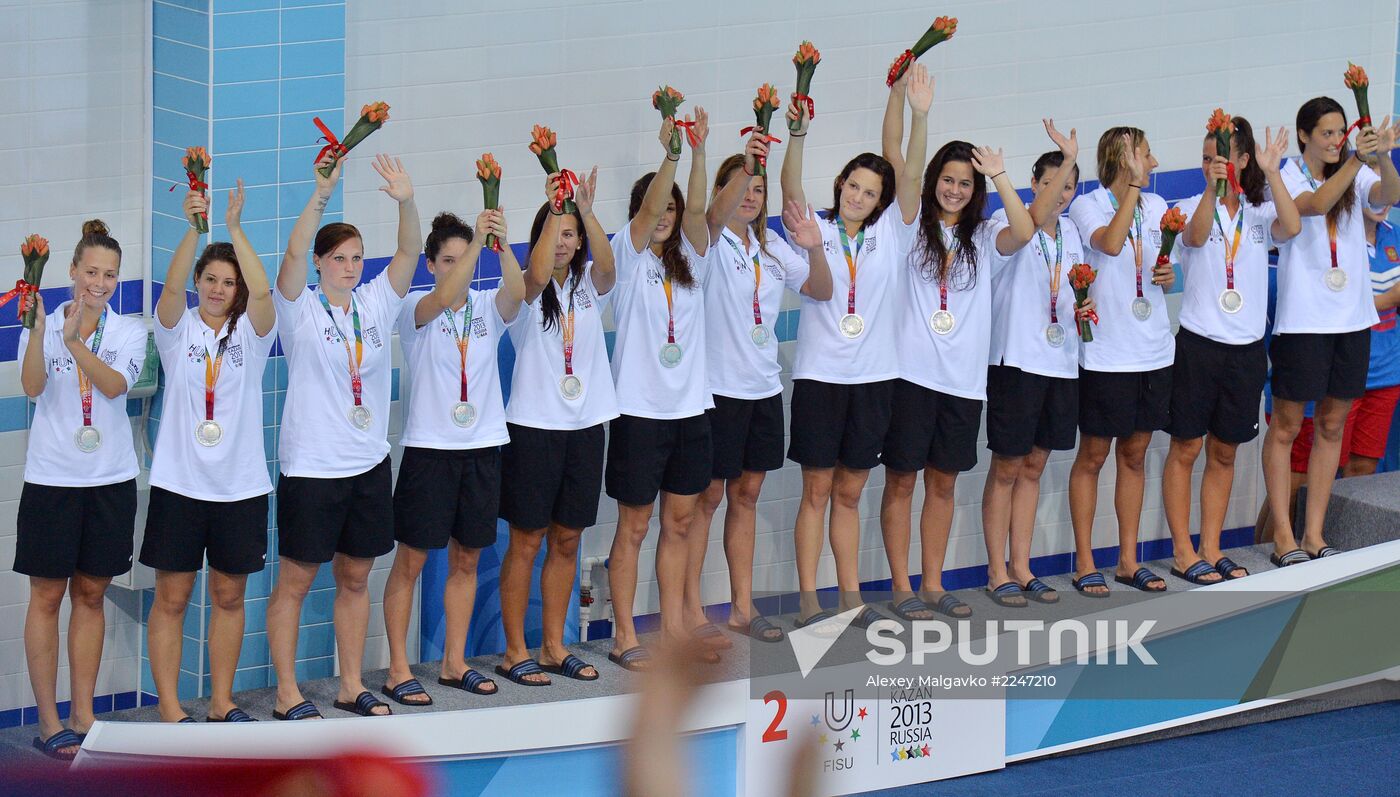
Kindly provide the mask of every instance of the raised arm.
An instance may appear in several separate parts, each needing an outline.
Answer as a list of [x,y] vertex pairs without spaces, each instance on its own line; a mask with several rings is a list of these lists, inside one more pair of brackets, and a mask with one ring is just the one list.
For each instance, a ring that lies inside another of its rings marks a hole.
[[332,157],[329,153],[314,166],[315,189],[289,235],[287,247],[277,277],[276,287],[285,300],[295,301],[306,287],[307,271],[307,254],[311,247],[326,207],[340,178],[344,163],[343,159],[336,161],[330,177],[322,177],[318,169],[331,162]]
[[671,189],[675,182],[676,164],[679,160],[679,156],[671,156],[669,148],[670,135],[674,127],[674,122],[669,118],[663,120],[658,137],[665,155],[645,193],[640,208],[628,226],[628,233],[634,250],[640,252],[650,245],[652,233],[671,200]]
[[399,213],[396,251],[387,267],[390,283],[400,297],[407,296],[423,247],[423,238],[415,203],[412,183],[400,160],[381,153],[377,155],[373,165],[375,170],[387,183],[379,188],[398,203]]
[[575,203],[584,221],[584,231],[592,262],[591,278],[598,295],[606,295],[614,287],[616,279],[615,260],[606,232],[594,213],[598,169],[595,164],[588,177],[580,182],[575,191]]
[[226,222],[240,270],[249,292],[246,314],[258,336],[265,336],[275,327],[276,313],[270,290],[270,285],[262,262],[247,237],[241,225],[241,213],[245,200],[244,186],[241,177],[237,182],[237,189],[229,191],[226,212]]
[[1181,240],[1184,245],[1191,248],[1203,247],[1208,240],[1217,212],[1216,179],[1228,179],[1228,160],[1222,156],[1216,155],[1208,169],[1206,187],[1181,236]]
[[803,149],[811,121],[804,105],[794,100],[789,105],[786,115],[788,122],[799,122],[798,132],[790,132],[780,171],[780,182],[781,198],[785,208],[790,201],[804,208],[807,204],[802,184],[803,166]]
[[1119,255],[1126,241],[1148,172],[1146,164],[1136,151],[1130,133],[1123,136],[1125,150],[1123,167],[1129,175],[1125,196],[1108,225],[1093,232],[1090,238],[1090,245],[1095,249],[1112,257]]
[[1288,146],[1287,127],[1281,127],[1276,137],[1272,135],[1271,129],[1267,127],[1263,147],[1256,142],[1255,159],[1265,174],[1270,188],[1277,213],[1277,217],[1271,227],[1271,237],[1276,241],[1286,241],[1297,235],[1301,230],[1301,219],[1298,210],[1281,177],[1281,163]]
[[896,174],[901,173],[905,161],[902,150],[903,139],[904,107],[909,71],[907,70],[890,88],[882,124],[881,154],[893,167]]
[[975,147],[972,154],[974,168],[993,183],[1004,206],[1009,225],[999,232],[996,241],[997,251],[1004,256],[1014,254],[1027,244],[1035,233],[1036,227],[1029,212],[1017,193],[1005,169],[1003,152],[999,149],[994,151],[987,147]]
[[[1362,158],[1363,154],[1359,148],[1354,157],[1346,157],[1340,169],[1314,190],[1302,192],[1293,199],[1301,216],[1315,216],[1326,215],[1347,191],[1351,190],[1356,177],[1363,164]],[[1358,146],[1367,141],[1367,131],[1363,131],[1358,141]]]
[[756,130],[747,141],[745,148],[744,176],[734,175],[730,180],[718,193],[711,204],[707,215],[711,240],[717,240],[721,230],[727,225],[743,201],[750,179],[754,175],[758,157],[767,158],[768,144],[762,139],[763,133]]
[[1061,189],[1075,172],[1078,153],[1077,130],[1072,128],[1067,138],[1054,127],[1053,119],[1046,118],[1042,120],[1048,135],[1058,148],[1062,157],[1062,163],[1052,175],[1051,182],[1053,189],[1039,192],[1033,200],[1029,210],[1034,231],[1048,223],[1058,207]]
[[1400,132],[1393,123],[1391,117],[1386,117],[1382,127],[1374,132],[1377,138],[1376,147],[1378,166],[1377,170],[1381,177],[1381,182],[1372,187],[1368,196],[1368,203],[1374,206],[1392,206],[1400,202],[1400,178],[1390,154],[1396,146],[1396,139]]
[[504,322],[509,323],[518,316],[526,291],[522,268],[508,242],[507,227],[504,213],[497,210],[490,220],[491,230],[502,243],[502,250],[500,254],[501,279],[495,300],[497,310]]
[[916,63],[907,72],[906,94],[911,108],[911,130],[905,158],[901,168],[896,170],[896,196],[905,225],[913,223],[919,211],[924,166],[927,154],[927,118],[934,91],[933,80],[924,66]]
[[189,224],[171,257],[162,291],[156,305],[156,318],[165,329],[173,329],[187,309],[185,288],[195,259],[199,236],[195,227],[195,220],[200,213],[208,213],[209,200],[199,192],[190,191],[183,202],[183,212]]
[[533,302],[544,290],[552,276],[556,250],[562,227],[563,210],[555,210],[553,204],[560,174],[556,172],[546,176],[546,197],[550,205],[538,239],[529,250],[524,281],[526,303]]
[[106,363],[92,352],[81,336],[79,327],[82,311],[79,306],[79,302],[75,300],[68,305],[68,313],[63,325],[63,342],[77,364],[91,381],[94,388],[109,399],[114,399],[126,393],[129,387],[124,376]]
[[43,393],[47,382],[47,365],[43,350],[46,331],[46,311],[40,294],[35,293],[36,311],[35,323],[29,334],[25,349],[22,353],[21,382],[25,395],[34,400]]
[[704,255],[710,243],[710,228],[707,218],[706,207],[708,190],[705,151],[705,143],[708,136],[708,117],[703,107],[696,106],[693,126],[690,130],[696,141],[691,150],[692,154],[691,166],[687,181],[685,211],[680,220],[682,230],[698,254]]
[[422,327],[455,303],[465,292],[473,279],[487,232],[494,231],[490,223],[494,215],[501,214],[498,210],[485,209],[478,216],[473,237],[459,262],[453,265],[436,278],[434,288],[415,305],[415,327]]
[[809,204],[805,209],[795,203],[789,203],[783,211],[783,223],[789,233],[789,242],[807,252],[809,264],[808,278],[800,288],[801,293],[817,301],[827,301],[833,296],[833,281],[829,265],[825,256],[822,236],[815,211]]

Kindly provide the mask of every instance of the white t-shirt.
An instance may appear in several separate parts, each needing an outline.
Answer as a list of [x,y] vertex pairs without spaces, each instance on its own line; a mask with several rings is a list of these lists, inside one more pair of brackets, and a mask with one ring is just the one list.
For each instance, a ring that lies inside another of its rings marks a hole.
[[956,253],[947,287],[946,310],[954,317],[954,327],[946,334],[937,334],[931,324],[931,317],[943,308],[940,284],[933,275],[936,264],[924,264],[922,247],[916,243],[910,250],[904,270],[898,316],[898,357],[900,378],[931,390],[973,400],[985,400],[991,330],[993,261],[1005,259],[996,251],[996,236],[1006,225],[1004,221],[982,220],[974,232],[977,266],[974,280],[962,252],[957,252],[952,228],[942,227],[945,244]]
[[[706,283],[708,364],[709,387],[714,394],[737,399],[758,399],[781,393],[778,341],[774,330],[785,288],[798,292],[806,282],[810,269],[808,261],[798,255],[788,243],[768,230],[765,253],[751,233],[748,248],[726,227],[714,247],[714,263]],[[761,264],[762,275],[757,284],[761,321],[768,331],[767,343],[762,347],[755,345],[753,338],[754,319],[755,262]]]
[[[1085,246],[1074,223],[1066,215],[1059,218],[1059,248],[1055,236],[1039,230],[1030,243],[1008,258],[992,258],[992,328],[988,362],[992,365],[1005,364],[1029,373],[1058,378],[1078,378],[1080,343],[1074,315],[1075,297],[1068,273],[1073,264],[1084,262]],[[1051,322],[1050,311],[1051,274],[1058,250],[1060,254],[1060,277],[1057,294],[1056,319],[1065,331],[1064,343],[1058,347],[1050,346],[1045,331]],[[1006,221],[1005,210],[999,210],[991,217],[1002,224]]]
[[282,345],[288,362],[288,382],[280,435],[280,469],[283,474],[294,477],[339,478],[361,474],[373,468],[389,454],[387,435],[391,393],[392,354],[391,337],[403,299],[395,292],[386,270],[369,282],[358,286],[353,293],[353,308],[359,312],[364,353],[359,368],[362,380],[361,402],[372,413],[369,427],[362,430],[353,426],[348,414],[354,405],[347,352],[341,334],[353,353],[356,345],[351,313],[332,305],[328,316],[317,289],[308,287],[292,302],[274,288]]
[[577,399],[567,401],[560,392],[560,381],[565,375],[563,328],[569,312],[569,298],[556,283],[555,290],[560,299],[560,316],[549,330],[545,330],[541,297],[525,307],[507,329],[516,352],[511,384],[511,396],[506,408],[506,419],[511,423],[538,429],[561,430],[584,429],[618,417],[617,400],[607,352],[602,315],[607,298],[599,295],[593,282],[593,264],[588,263],[582,278],[573,289],[574,332],[571,362],[573,374],[579,378],[583,391]]
[[[1088,292],[1095,301],[1099,324],[1093,327],[1093,341],[1081,346],[1083,368],[1089,370],[1111,372],[1142,372],[1164,368],[1173,364],[1175,348],[1171,325],[1162,288],[1151,283],[1153,269],[1162,243],[1160,221],[1167,208],[1165,201],[1154,193],[1142,193],[1142,293],[1153,308],[1147,320],[1138,320],[1131,310],[1136,294],[1136,266],[1132,239],[1126,239],[1119,255],[1112,257],[1093,248],[1091,241],[1093,233],[1109,224],[1115,214],[1111,192],[1101,187],[1075,199],[1069,209],[1069,216],[1077,227],[1090,265],[1098,273]],[[1130,235],[1137,236],[1137,224],[1130,223]]]
[[[675,283],[672,287],[672,311],[668,314],[668,303],[663,283],[664,270],[661,260],[645,245],[640,253],[632,247],[630,230],[625,226],[611,239],[618,279],[612,292],[617,331],[611,364],[619,410],[624,415],[657,419],[678,419],[699,415],[714,404],[706,382],[706,332],[704,287],[715,248],[711,246],[703,258],[682,234],[682,253],[689,261],[695,284],[687,289]],[[661,348],[668,344],[668,316],[674,315],[674,342],[681,347],[682,357],[677,367],[664,367],[660,358]]]
[[[259,338],[246,314],[239,318],[231,334],[226,323],[216,333],[202,319],[197,308],[189,308],[169,330],[157,318],[153,332],[165,374],[160,426],[152,460],[150,485],[203,501],[231,502],[267,494],[272,490],[265,460],[262,380],[268,357],[277,334],[276,325],[264,336]],[[217,359],[220,341],[228,340],[215,382],[214,418],[224,430],[220,443],[209,448],[195,440],[196,425],[205,420],[206,357]]]
[[832,272],[833,296],[825,302],[803,296],[793,372],[794,379],[809,379],[838,384],[864,384],[899,377],[896,333],[898,310],[897,292],[903,287],[901,276],[917,227],[904,224],[898,203],[894,201],[862,235],[849,240],[857,267],[855,310],[864,320],[864,331],[858,338],[846,338],[839,329],[840,320],[847,314],[851,279],[836,221],[822,218],[818,223],[822,233],[824,252]]
[[[1326,216],[1304,216],[1300,233],[1280,248],[1274,333],[1344,333],[1368,328],[1379,321],[1370,286],[1370,271],[1361,206],[1370,204],[1368,199],[1371,188],[1380,182],[1380,177],[1368,167],[1360,169],[1351,189],[1357,198],[1351,211],[1339,216],[1337,233],[1337,264],[1348,276],[1343,291],[1332,291],[1324,283],[1325,274],[1332,267]],[[1295,160],[1290,159],[1281,170],[1286,187],[1293,197],[1315,189]]]
[[[91,423],[101,434],[101,445],[89,454],[78,449],[73,436],[83,424],[82,403],[76,361],[61,339],[66,301],[47,315],[43,351],[47,373],[46,389],[38,396],[29,434],[24,473],[25,482],[58,487],[87,487],[120,483],[136,477],[139,471],[125,393],[111,400],[93,385]],[[109,307],[97,356],[124,377],[128,388],[139,380],[146,353],[146,330],[140,319],[120,315]],[[23,359],[31,331],[22,328],[18,345],[19,359]],[[90,350],[96,332],[84,342]]]
[[[1268,296],[1268,251],[1274,244],[1270,228],[1277,218],[1277,209],[1271,200],[1256,206],[1242,200],[1240,214],[1230,217],[1222,202],[1216,205],[1216,220],[1212,223],[1210,237],[1202,247],[1186,246],[1184,233],[1178,236],[1173,250],[1174,260],[1181,264],[1185,282],[1180,318],[1181,326],[1197,334],[1225,344],[1239,345],[1261,340],[1265,331]],[[1233,246],[1237,225],[1240,230],[1240,239],[1234,265],[1234,288],[1243,297],[1243,304],[1237,314],[1226,313],[1221,307],[1220,296],[1228,287],[1225,257],[1227,242]],[[1181,201],[1177,206],[1189,222],[1202,199],[1202,194]]]
[[495,304],[498,288],[482,291],[470,289],[471,331],[467,353],[467,401],[475,408],[475,422],[463,428],[453,421],[453,410],[461,399],[461,358],[457,340],[467,325],[467,305],[453,313],[450,325],[446,313],[440,313],[421,327],[415,327],[416,305],[431,292],[424,290],[408,294],[400,311],[398,327],[409,387],[401,444],[405,446],[449,450],[465,450],[500,445],[508,442],[497,355],[500,337],[505,325]]

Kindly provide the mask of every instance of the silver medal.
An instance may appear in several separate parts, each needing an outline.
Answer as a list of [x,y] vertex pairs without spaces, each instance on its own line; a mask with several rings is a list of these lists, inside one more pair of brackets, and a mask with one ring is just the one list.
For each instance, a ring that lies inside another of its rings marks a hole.
[[860,337],[863,333],[865,324],[862,315],[851,313],[843,316],[839,322],[839,329],[842,335],[849,339],[854,339]]
[[1050,323],[1045,330],[1045,336],[1048,343],[1051,347],[1059,348],[1064,344],[1066,337],[1065,329],[1060,323]]
[[1324,280],[1327,287],[1334,292],[1339,292],[1345,289],[1348,281],[1347,273],[1340,268],[1332,267],[1325,274]]
[[371,424],[372,418],[372,414],[368,407],[361,405],[355,405],[350,408],[348,415],[350,421],[355,428],[363,430],[368,429]]
[[930,317],[929,322],[932,329],[936,334],[943,335],[949,334],[953,329],[955,325],[955,319],[952,313],[946,310],[941,309],[934,312]]
[[97,450],[101,446],[102,438],[100,431],[96,427],[90,426],[83,426],[78,428],[74,435],[74,440],[77,448],[85,453],[91,453]]
[[559,389],[563,398],[571,401],[576,400],[582,395],[583,389],[582,383],[578,376],[570,374],[561,378],[559,385]]
[[662,365],[667,368],[676,368],[680,363],[683,356],[683,351],[680,345],[676,343],[666,343],[660,349],[659,354],[659,358]]
[[1152,314],[1152,305],[1145,297],[1138,297],[1133,300],[1132,307],[1132,313],[1138,320],[1143,321],[1147,320]]
[[217,445],[222,441],[223,431],[221,425],[215,420],[210,419],[201,421],[196,427],[195,432],[195,437],[198,443],[206,447],[212,447]]
[[477,421],[477,412],[474,406],[468,402],[457,402],[452,409],[452,420],[455,425],[465,428],[470,427]]
[[1242,309],[1243,303],[1243,297],[1237,290],[1231,289],[1227,289],[1219,295],[1219,303],[1221,308],[1225,313],[1232,314],[1238,313]]
[[771,335],[767,327],[763,325],[755,325],[751,330],[750,337],[755,346],[762,348],[767,346],[770,340]]

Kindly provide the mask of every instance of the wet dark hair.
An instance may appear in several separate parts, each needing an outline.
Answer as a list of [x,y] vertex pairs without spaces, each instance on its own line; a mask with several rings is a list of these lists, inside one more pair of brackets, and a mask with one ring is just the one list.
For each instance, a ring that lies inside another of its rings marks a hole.
[[[671,190],[671,196],[676,208],[676,221],[667,239],[662,245],[661,259],[666,276],[675,284],[685,288],[692,288],[695,284],[695,278],[688,259],[682,250],[682,240],[681,219],[685,212],[685,200],[678,186],[673,183]],[[638,179],[633,185],[629,201],[628,220],[633,219],[639,211],[647,190],[656,173],[651,171]]]
[[[1266,200],[1265,189],[1267,178],[1255,160],[1256,144],[1252,127],[1245,117],[1234,116],[1232,120],[1234,127],[1231,142],[1238,153],[1248,156],[1248,161],[1237,177],[1247,202],[1253,205],[1260,205]],[[1213,133],[1208,133],[1204,139],[1212,142],[1215,138]]]
[[[1303,104],[1298,110],[1295,121],[1295,127],[1300,153],[1306,149],[1301,136],[1305,130],[1310,136],[1319,124],[1322,117],[1330,113],[1336,113],[1342,116],[1344,130],[1347,123],[1345,111],[1341,104],[1329,97],[1324,96],[1311,99]],[[1355,205],[1355,192],[1348,189],[1326,214],[1326,219],[1331,225],[1336,225],[1344,214],[1351,212]],[[1335,163],[1324,165],[1321,181],[1324,181],[1340,170],[1345,162],[1344,156]]]
[[[983,218],[987,193],[985,177],[972,166],[973,147],[969,142],[955,140],[943,145],[935,154],[924,172],[918,239],[916,250],[919,256],[917,265],[924,278],[962,289],[970,288],[976,284],[977,255],[975,233]],[[961,211],[954,229],[954,236],[957,242],[957,256],[954,262],[949,263],[948,250],[942,232],[937,194],[937,183],[945,165],[950,162],[966,162],[973,171],[973,194]]]
[[75,267],[80,262],[82,255],[87,248],[92,246],[108,249],[115,252],[118,256],[118,266],[122,253],[119,243],[110,235],[110,231],[106,223],[99,219],[91,219],[83,223],[80,240],[75,247],[72,262]]
[[[1042,154],[1035,162],[1033,166],[1033,182],[1039,182],[1050,169],[1058,169],[1063,163],[1064,159],[1062,151],[1054,150]],[[1078,182],[1079,174],[1077,163],[1074,167],[1075,181]]]
[[231,242],[216,241],[207,245],[194,265],[194,279],[197,291],[199,280],[208,266],[215,261],[231,264],[235,274],[236,286],[235,296],[228,313],[228,333],[233,332],[239,319],[246,311],[250,293],[237,259],[236,250]]
[[473,239],[473,231],[461,218],[450,212],[441,212],[435,216],[431,224],[431,228],[425,243],[425,254],[428,260],[436,260],[442,246],[447,241],[454,238],[461,238],[470,244]]
[[[716,174],[713,194],[718,194],[738,172],[742,171],[745,165],[745,154],[734,154],[725,159],[721,164]],[[766,255],[770,254],[766,248],[767,226],[767,192],[769,184],[766,172],[759,176],[764,189],[764,205],[759,215],[750,225],[751,230],[759,245],[760,251]],[[752,179],[745,172],[744,179]]]
[[894,200],[896,187],[896,175],[892,165],[883,157],[871,152],[864,152],[850,160],[835,179],[833,186],[833,198],[832,205],[826,212],[828,220],[835,222],[839,217],[841,188],[845,181],[859,168],[864,168],[875,172],[881,179],[881,187],[880,198],[876,207],[862,223],[861,228],[863,230],[875,223]]
[[323,226],[316,234],[313,246],[313,252],[316,257],[322,257],[333,251],[344,242],[352,238],[358,238],[363,240],[359,230],[353,225],[341,222],[336,222]]
[[[583,276],[589,252],[586,243],[584,224],[581,214],[576,210],[569,215],[574,218],[580,239],[585,241],[585,245],[578,248],[571,257],[565,287],[568,296],[576,289]],[[563,308],[555,286],[554,280],[551,276],[540,296],[540,307],[543,318],[542,328],[547,331],[553,329],[559,322],[563,315]],[[529,239],[529,246],[531,250],[539,243],[545,222],[552,211],[552,202],[544,202],[538,210],[531,227]]]

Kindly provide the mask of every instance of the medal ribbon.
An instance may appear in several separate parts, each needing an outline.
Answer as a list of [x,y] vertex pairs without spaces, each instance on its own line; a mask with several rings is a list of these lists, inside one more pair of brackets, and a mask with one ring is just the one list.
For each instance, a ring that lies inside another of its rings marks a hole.
[[363,357],[363,341],[360,317],[352,293],[351,300],[352,325],[355,338],[355,347],[352,352],[349,342],[332,313],[329,301],[321,291],[316,292],[325,311],[346,351],[354,406],[361,406],[362,382],[360,367]]
[[[77,369],[84,427],[92,427],[92,384],[80,365],[75,364]],[[98,355],[108,314],[108,308],[104,306],[92,339],[90,348],[94,356]],[[81,307],[75,308],[73,312],[81,312]]]
[[[1142,285],[1143,271],[1143,253],[1142,232],[1143,216],[1140,201],[1135,207],[1133,212],[1134,228],[1129,230],[1128,236],[1133,248],[1136,273],[1136,298],[1144,298]],[[1115,213],[1120,205],[1115,197],[1110,191],[1108,195]]]
[[[945,255],[945,272],[951,277],[951,266],[957,255],[957,248],[956,239],[950,244],[948,241],[947,228],[940,225],[940,229],[943,234],[947,251]],[[940,299],[940,311],[947,311],[947,301],[948,291],[945,277],[940,283],[939,287]]]
[[844,224],[838,216],[836,223],[844,255],[848,266],[849,278],[848,303],[848,314],[855,315],[856,307],[856,287],[857,265],[856,256],[863,246],[864,230],[861,230],[856,239],[853,253]]
[[460,402],[468,402],[468,382],[466,366],[468,352],[470,341],[473,316],[473,306],[470,291],[468,291],[462,333],[458,332],[453,311],[449,308],[444,308],[444,314],[449,328],[454,338],[460,357]]
[[667,276],[663,278],[663,288],[667,301],[668,321],[667,340],[668,344],[675,344],[673,297],[671,277]]
[[1037,230],[1042,253],[1046,261],[1047,268],[1050,272],[1050,293],[1049,306],[1051,323],[1058,323],[1057,314],[1058,293],[1062,270],[1063,248],[1063,238],[1061,224],[1057,219],[1055,234],[1055,260],[1052,266],[1049,256],[1049,248],[1048,241],[1043,231]]
[[206,345],[204,362],[205,368],[205,398],[206,420],[214,420],[215,394],[215,385],[221,371],[222,363],[231,335],[227,335],[219,342],[216,355],[211,356]]
[[[1329,218],[1326,223],[1329,241],[1330,259],[1330,268],[1338,268],[1337,247],[1337,224]],[[1319,187],[1319,183],[1314,179],[1304,159],[1300,156],[1297,162],[1303,174],[1310,184],[1314,191]]]
[[[752,258],[752,262],[755,274],[755,285],[753,295],[753,312],[755,327],[763,324],[759,297],[759,290],[761,282],[761,267],[759,255],[755,253]],[[742,262],[748,259],[733,240],[726,236],[725,238]]]
[[563,342],[564,371],[566,376],[573,374],[572,363],[572,357],[574,349],[575,328],[574,301],[574,290],[570,289],[569,294],[568,311],[561,329]]
[[1243,204],[1238,211],[1232,244],[1225,241],[1226,235],[1219,213],[1219,207],[1216,214],[1216,224],[1221,234],[1225,249],[1227,289],[1234,290],[1234,266],[1242,239],[1243,213]]

